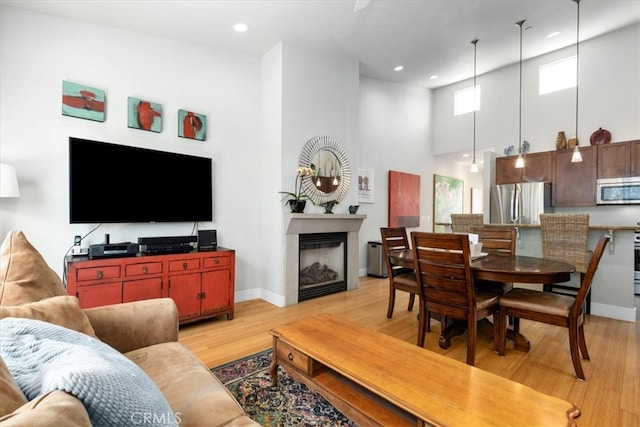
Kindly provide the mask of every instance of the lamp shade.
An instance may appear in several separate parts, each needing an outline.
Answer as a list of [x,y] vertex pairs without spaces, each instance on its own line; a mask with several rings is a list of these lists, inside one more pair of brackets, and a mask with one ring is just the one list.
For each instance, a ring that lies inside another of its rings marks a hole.
[[0,163],[0,197],[2,198],[19,197],[20,195],[15,167],[12,165]]

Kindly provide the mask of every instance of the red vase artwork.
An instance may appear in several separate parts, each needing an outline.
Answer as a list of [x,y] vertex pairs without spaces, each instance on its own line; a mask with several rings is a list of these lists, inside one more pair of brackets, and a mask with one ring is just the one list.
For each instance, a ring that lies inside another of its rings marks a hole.
[[196,113],[182,109],[178,111],[178,136],[181,137],[203,141],[206,139],[206,115]]
[[156,132],[162,132],[162,106],[159,104],[130,97],[128,99],[129,108],[128,115],[128,127],[133,128]]
[[105,118],[105,94],[103,90],[98,89],[67,81],[63,81],[62,102],[62,113],[63,115],[104,122]]

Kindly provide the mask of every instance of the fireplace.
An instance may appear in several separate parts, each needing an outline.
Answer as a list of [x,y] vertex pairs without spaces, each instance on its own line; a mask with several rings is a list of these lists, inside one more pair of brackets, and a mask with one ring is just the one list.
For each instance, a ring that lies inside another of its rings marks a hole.
[[298,282],[301,269],[305,267],[300,265],[300,237],[309,234],[334,233],[346,233],[345,253],[347,266],[343,273],[347,291],[358,288],[359,266],[359,230],[366,216],[361,214],[342,214],[286,213],[283,218],[283,226],[285,234],[284,243],[284,255],[283,260],[284,268],[283,283],[284,297],[281,304],[285,306],[296,304],[299,302],[298,294],[299,290]]
[[300,270],[298,278],[298,302],[317,297],[347,290],[346,278],[347,274],[347,233],[323,233],[301,234],[299,238],[299,264]]

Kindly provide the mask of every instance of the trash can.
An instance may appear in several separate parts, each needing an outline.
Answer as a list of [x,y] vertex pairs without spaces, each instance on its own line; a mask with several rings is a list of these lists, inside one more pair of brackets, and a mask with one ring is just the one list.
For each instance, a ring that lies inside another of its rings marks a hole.
[[384,252],[381,241],[368,241],[368,248],[367,273],[369,276],[382,277],[388,277],[386,266],[386,263],[384,259]]

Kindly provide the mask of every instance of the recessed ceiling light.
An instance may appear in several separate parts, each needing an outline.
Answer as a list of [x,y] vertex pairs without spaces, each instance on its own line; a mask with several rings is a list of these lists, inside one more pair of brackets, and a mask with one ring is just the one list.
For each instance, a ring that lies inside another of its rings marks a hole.
[[558,31],[554,31],[556,32],[552,32],[547,35],[546,34],[546,38],[551,38],[556,36],[560,34],[560,32]]
[[234,31],[239,32],[246,32],[249,28],[249,26],[245,23],[240,22],[233,25],[233,27]]
[[394,70],[395,71],[399,71],[403,70],[404,67],[400,65],[399,65],[395,67]]
[[464,158],[470,157],[470,154],[466,153],[463,153],[462,156]]
[[436,79],[440,76],[436,75],[431,75],[430,78],[432,80]]

